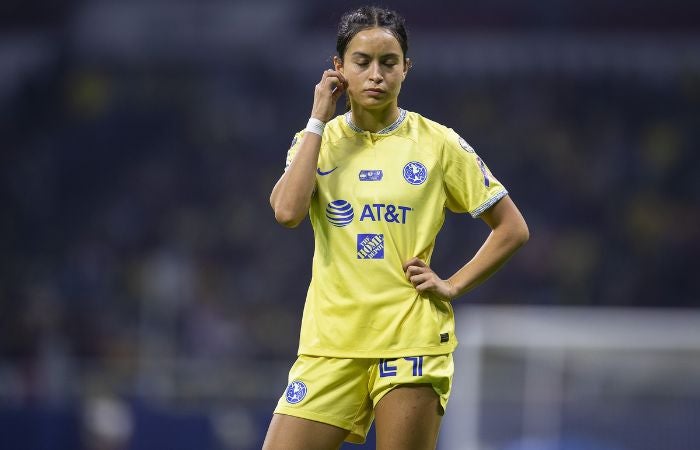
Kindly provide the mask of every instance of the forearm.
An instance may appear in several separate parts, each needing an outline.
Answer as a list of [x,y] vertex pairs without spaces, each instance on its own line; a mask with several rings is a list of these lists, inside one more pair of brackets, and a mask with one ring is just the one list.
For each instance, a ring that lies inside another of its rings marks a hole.
[[308,212],[315,185],[315,173],[317,168],[323,131],[323,125],[331,119],[336,109],[337,100],[345,92],[348,82],[339,70],[329,70],[324,71],[320,82],[315,86],[311,117],[300,143],[297,152],[286,171],[274,187],[270,197],[270,203],[274,211],[276,220],[281,224],[288,227],[296,227],[304,218]]
[[276,220],[281,224],[288,227],[295,227],[303,220],[308,211],[315,184],[315,172],[317,167],[321,141],[321,135],[309,132],[305,132],[301,140],[299,150],[284,174],[279,180],[273,189],[270,199],[270,203],[275,213]]
[[486,280],[503,266],[508,260],[530,237],[524,222],[520,224],[504,225],[493,229],[484,243],[472,259],[448,279],[454,290],[453,299],[474,289]]
[[491,232],[482,246],[472,259],[447,280],[451,287],[450,298],[454,298],[470,291],[482,283],[497,271],[529,238],[529,229],[522,215],[509,196],[505,196],[479,217],[491,228]]

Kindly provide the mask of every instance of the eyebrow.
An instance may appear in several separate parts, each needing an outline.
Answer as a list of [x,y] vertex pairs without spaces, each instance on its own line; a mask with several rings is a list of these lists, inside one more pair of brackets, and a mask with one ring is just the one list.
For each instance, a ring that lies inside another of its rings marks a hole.
[[[356,51],[354,52],[353,52],[351,56],[355,57],[355,56],[368,58],[372,59],[370,55],[362,52]],[[379,56],[382,58],[388,58],[392,57],[399,58],[401,56],[395,53],[389,53]]]

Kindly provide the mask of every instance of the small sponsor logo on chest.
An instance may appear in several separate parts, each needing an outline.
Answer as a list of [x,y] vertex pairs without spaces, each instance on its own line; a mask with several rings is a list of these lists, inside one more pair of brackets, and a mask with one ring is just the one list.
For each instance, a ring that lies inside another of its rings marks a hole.
[[378,169],[372,170],[360,170],[359,175],[359,181],[381,181],[383,177],[383,171]]

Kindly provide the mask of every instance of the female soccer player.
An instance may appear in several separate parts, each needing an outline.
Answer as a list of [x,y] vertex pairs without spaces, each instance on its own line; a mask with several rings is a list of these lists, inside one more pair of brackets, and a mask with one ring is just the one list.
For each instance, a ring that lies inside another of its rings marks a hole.
[[[288,387],[280,399],[262,448],[292,450],[336,449],[345,441],[362,443],[374,418],[379,449],[435,449],[441,418],[449,396],[453,371],[452,353],[457,344],[451,300],[475,288],[498,269],[529,237],[527,225],[505,189],[468,144],[453,130],[398,107],[398,94],[410,67],[404,20],[393,11],[366,6],[341,17],[333,70],[326,70],[315,88],[313,106],[307,127],[295,136],[287,157],[287,168],[273,189],[270,200],[278,223],[295,228],[309,214],[316,242],[312,273],[302,321],[298,358],[290,370]],[[440,278],[429,266],[437,233],[443,224],[445,208],[481,218],[492,230],[477,254],[448,279]],[[351,108],[346,114],[333,118],[338,100],[345,93]]]

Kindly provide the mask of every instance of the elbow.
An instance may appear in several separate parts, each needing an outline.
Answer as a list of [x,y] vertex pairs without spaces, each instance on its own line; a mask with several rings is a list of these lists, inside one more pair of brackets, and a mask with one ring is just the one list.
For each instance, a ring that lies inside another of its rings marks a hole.
[[517,251],[528,242],[530,236],[527,224],[523,221],[519,221],[510,224],[506,227],[503,227],[501,236],[504,244],[508,247],[510,252],[515,252]]
[[519,248],[523,246],[529,241],[530,235],[529,229],[526,223],[523,221],[516,229],[513,233],[514,237],[514,240],[516,244],[516,248]]
[[292,207],[286,202],[275,196],[274,191],[270,198],[270,205],[274,212],[275,220],[281,225],[287,228],[295,228],[302,222],[308,210],[308,205],[305,209],[301,209]]
[[296,214],[289,210],[281,208],[275,208],[274,213],[276,221],[281,225],[287,228],[294,228],[298,226],[303,220],[304,216],[300,216]]

